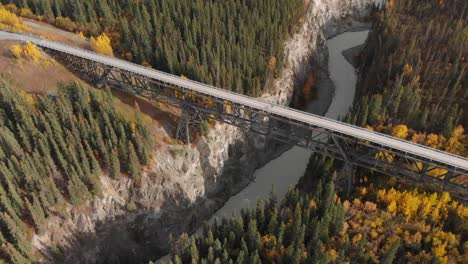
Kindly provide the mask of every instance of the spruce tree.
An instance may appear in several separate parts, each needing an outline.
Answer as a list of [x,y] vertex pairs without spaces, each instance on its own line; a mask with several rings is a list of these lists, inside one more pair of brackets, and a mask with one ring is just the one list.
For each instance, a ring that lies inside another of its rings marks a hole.
[[137,155],[135,151],[135,149],[132,142],[130,140],[128,143],[129,154],[128,159],[128,171],[130,175],[136,179],[139,179],[141,173],[140,164],[139,164]]

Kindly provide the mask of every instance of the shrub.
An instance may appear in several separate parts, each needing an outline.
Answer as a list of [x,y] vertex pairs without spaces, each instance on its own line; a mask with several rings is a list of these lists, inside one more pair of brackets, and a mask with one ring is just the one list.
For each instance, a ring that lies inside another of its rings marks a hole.
[[72,31],[76,29],[77,27],[76,23],[71,20],[70,18],[66,17],[57,17],[55,20],[55,25],[60,28],[68,31]]

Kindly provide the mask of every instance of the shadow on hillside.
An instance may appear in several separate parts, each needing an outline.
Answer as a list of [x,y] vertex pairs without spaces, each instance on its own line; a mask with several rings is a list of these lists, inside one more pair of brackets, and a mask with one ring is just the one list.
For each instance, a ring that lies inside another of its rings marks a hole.
[[[206,194],[199,197],[194,203],[189,200],[181,187],[172,185],[173,190],[166,190],[165,185],[173,175],[159,175],[153,174],[149,176],[152,185],[158,186],[162,193],[157,201],[165,201],[161,204],[151,204],[151,206],[160,207],[161,211],[146,209],[138,203],[140,209],[112,219],[108,219],[96,224],[95,232],[77,231],[71,235],[65,246],[59,249],[52,247],[47,248],[43,251],[44,255],[49,256],[48,263],[146,263],[150,260],[155,260],[169,253],[170,247],[169,238],[171,233],[174,238],[178,238],[181,233],[192,233],[208,219],[231,195],[240,191],[249,182],[254,171],[261,166],[276,153],[286,150],[283,144],[269,144],[268,157],[261,158],[259,153],[252,150],[252,144],[248,144],[243,140],[231,145],[228,151],[228,158],[224,163],[221,174],[215,177],[216,170],[209,161],[210,149],[206,141],[202,139],[192,146],[200,152],[200,165],[203,172],[204,184],[201,188],[206,189]],[[240,161],[246,159],[253,162],[247,166]],[[136,202],[144,194],[138,192]],[[247,134],[248,140],[253,140],[252,134]]]

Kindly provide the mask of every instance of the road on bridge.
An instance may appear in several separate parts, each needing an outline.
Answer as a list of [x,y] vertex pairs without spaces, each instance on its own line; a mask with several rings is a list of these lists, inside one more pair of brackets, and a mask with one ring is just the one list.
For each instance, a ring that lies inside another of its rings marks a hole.
[[122,69],[143,76],[197,92],[203,94],[245,106],[274,115],[283,117],[287,119],[322,128],[358,139],[370,142],[388,149],[394,150],[427,160],[439,164],[444,164],[455,169],[460,172],[464,173],[468,173],[468,159],[455,155],[400,139],[387,135],[319,116],[278,105],[264,102],[257,99],[186,79],[115,58],[105,56],[89,51],[36,37],[0,31],[0,39],[16,40],[26,42],[31,42],[39,46],[96,62],[112,67]]

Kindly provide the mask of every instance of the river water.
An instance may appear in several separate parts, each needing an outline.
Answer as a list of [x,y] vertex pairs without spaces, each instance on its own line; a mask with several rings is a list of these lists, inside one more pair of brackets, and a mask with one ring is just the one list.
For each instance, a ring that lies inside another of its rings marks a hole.
[[[218,223],[222,217],[226,216],[230,217],[233,212],[239,217],[241,208],[255,208],[257,203],[260,198],[264,199],[268,197],[273,185],[275,186],[276,193],[279,201],[283,199],[287,192],[290,186],[294,186],[303,175],[307,166],[308,161],[312,151],[298,147],[293,147],[255,172],[254,176],[255,180],[249,184],[246,188],[228,200],[225,205],[214,214],[207,223],[212,223],[217,219]],[[335,86],[335,94],[325,116],[329,118],[336,119],[344,116],[351,106],[354,98],[357,79],[355,68],[343,57],[342,52],[348,49],[362,44],[366,41],[369,31],[360,31],[358,32],[347,32],[327,40],[327,45],[329,52],[329,71],[330,77]],[[201,232],[201,227],[197,232]]]

